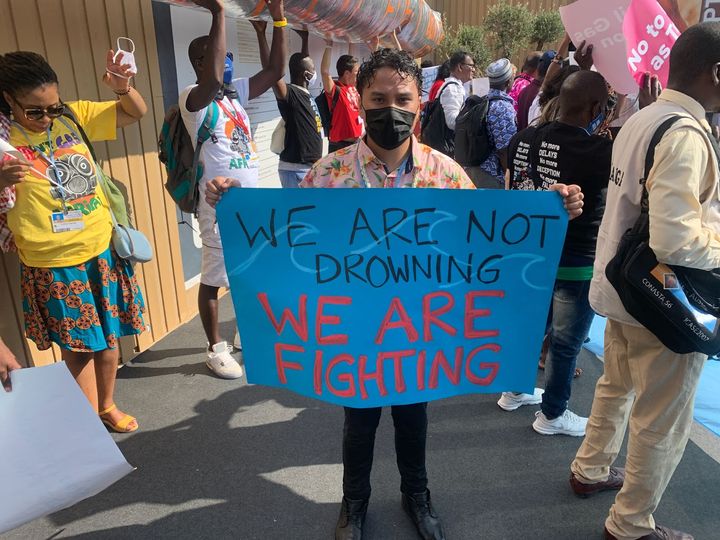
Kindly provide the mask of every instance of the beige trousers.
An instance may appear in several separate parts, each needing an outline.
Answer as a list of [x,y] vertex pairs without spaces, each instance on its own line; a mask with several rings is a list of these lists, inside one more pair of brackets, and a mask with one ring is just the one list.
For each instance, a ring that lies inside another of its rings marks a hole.
[[690,434],[696,390],[706,356],[697,353],[682,355],[669,351],[649,330],[608,320],[605,335],[605,358],[604,373],[598,381],[585,438],[570,469],[581,482],[590,483],[605,481],[620,450],[628,423],[629,431],[625,481],[615,500],[605,524],[609,532],[620,540],[634,540],[655,531],[653,515],[684,452]]

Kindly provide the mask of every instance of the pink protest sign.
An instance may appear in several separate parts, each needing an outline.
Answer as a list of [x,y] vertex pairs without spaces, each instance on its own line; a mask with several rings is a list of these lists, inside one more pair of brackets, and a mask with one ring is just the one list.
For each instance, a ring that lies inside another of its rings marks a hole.
[[623,32],[626,38],[627,65],[631,74],[637,82],[641,84],[644,73],[648,72],[657,75],[663,87],[667,85],[669,70],[669,59],[671,50],[680,33],[677,27],[656,0],[632,0],[623,24]]
[[637,91],[637,84],[627,69],[626,40],[623,34],[623,21],[631,0],[579,0],[574,3],[560,8],[560,13],[565,27],[573,42],[577,46],[583,41],[594,46],[593,56],[596,68],[617,91],[623,94],[629,94]]

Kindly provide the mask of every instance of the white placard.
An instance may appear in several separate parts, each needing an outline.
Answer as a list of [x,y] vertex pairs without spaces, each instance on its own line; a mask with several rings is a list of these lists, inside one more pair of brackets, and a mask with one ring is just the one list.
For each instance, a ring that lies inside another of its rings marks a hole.
[[30,521],[68,507],[103,490],[134,470],[127,462],[74,380],[64,363],[56,363],[45,367],[16,370],[11,373],[13,391],[8,393],[0,388],[0,454],[4,463],[0,492],[0,534]]
[[472,94],[479,96],[485,96],[489,93],[490,87],[490,83],[489,78],[477,78],[472,80]]

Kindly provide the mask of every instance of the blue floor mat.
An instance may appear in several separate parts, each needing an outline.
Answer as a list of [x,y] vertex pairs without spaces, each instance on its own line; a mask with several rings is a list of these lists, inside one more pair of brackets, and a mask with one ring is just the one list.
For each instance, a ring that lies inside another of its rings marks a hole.
[[[697,392],[694,416],[695,420],[720,437],[720,361],[708,361],[704,368]],[[589,341],[584,344],[585,348],[602,359],[603,355],[604,333],[606,319],[596,315],[589,333]]]

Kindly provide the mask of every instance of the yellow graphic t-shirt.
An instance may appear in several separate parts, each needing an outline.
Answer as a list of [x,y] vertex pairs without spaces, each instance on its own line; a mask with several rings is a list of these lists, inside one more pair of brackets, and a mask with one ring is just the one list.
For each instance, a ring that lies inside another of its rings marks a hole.
[[[27,266],[46,268],[74,266],[81,264],[105,251],[110,243],[112,224],[107,201],[99,185],[91,155],[72,121],[63,117],[53,121],[50,133],[23,132],[16,123],[12,125],[9,142],[19,150],[36,170],[56,180],[62,189],[30,169],[23,182],[16,185],[17,201],[15,206],[8,214],[8,226],[13,232],[21,261]],[[79,101],[68,104],[91,141],[115,140],[116,136],[116,101],[100,102]],[[75,220],[74,227],[53,228],[53,220],[61,219],[65,215]],[[53,156],[56,173],[45,156]],[[63,196],[65,200],[65,211],[63,207]]]

